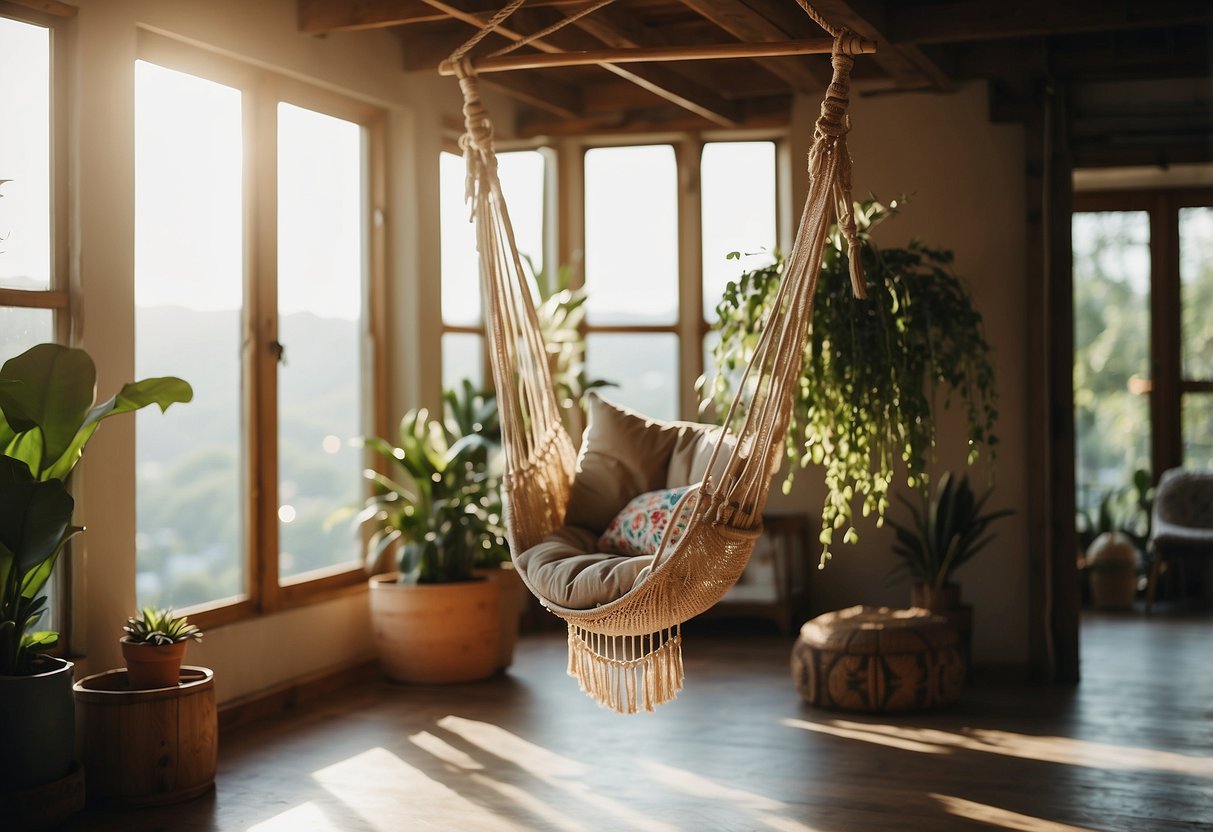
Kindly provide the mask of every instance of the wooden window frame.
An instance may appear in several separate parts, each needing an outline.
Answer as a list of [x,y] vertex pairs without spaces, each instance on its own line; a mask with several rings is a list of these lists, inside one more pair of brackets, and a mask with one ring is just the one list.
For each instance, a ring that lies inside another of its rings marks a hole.
[[[51,245],[50,284],[48,289],[21,289],[0,287],[0,307],[50,310],[52,317],[53,338],[56,343],[69,344],[73,336],[74,306],[70,286],[68,180],[68,112],[70,66],[69,21],[77,13],[75,7],[49,0],[0,0],[0,16],[46,28],[50,35],[50,129]],[[53,575],[54,597],[53,623],[60,636],[58,643],[47,652],[64,657],[71,652],[73,621],[71,597],[73,558],[63,557]]]
[[[674,149],[677,183],[678,275],[678,314],[670,324],[582,324],[582,334],[674,334],[678,342],[677,395],[679,418],[694,420],[699,416],[699,401],[694,382],[704,371],[703,339],[711,328],[703,313],[701,166],[704,146],[722,142],[771,142],[775,149],[775,193],[776,238],[781,248],[791,243],[790,170],[787,135],[780,131],[759,130],[753,131],[715,131],[699,134],[673,134],[565,139],[550,143],[501,143],[498,153],[535,150],[549,154],[545,170],[545,263],[563,264],[584,258],[585,227],[584,183],[584,156],[590,149],[664,145]],[[478,326],[447,324],[443,319],[439,339],[448,334],[486,335],[483,322]],[[492,386],[486,342],[484,357],[484,386]],[[572,276],[574,288],[584,287],[584,267]],[[444,141],[442,151],[460,154],[455,140]]]
[[366,576],[361,564],[336,567],[285,580],[279,576],[278,473],[278,367],[280,356],[277,313],[277,104],[282,101],[359,124],[363,130],[366,191],[364,249],[367,268],[362,306],[362,341],[367,373],[363,386],[364,429],[382,436],[387,422],[386,299],[386,111],[381,107],[251,64],[187,44],[147,29],[139,29],[137,59],[234,87],[242,92],[243,153],[244,259],[242,424],[244,448],[243,479],[247,517],[243,541],[247,592],[238,599],[221,599],[183,609],[202,629],[209,629],[266,614],[313,604],[335,597],[366,592]]
[[1146,212],[1149,219],[1151,309],[1150,314],[1150,359],[1151,363],[1150,400],[1152,474],[1155,482],[1164,470],[1181,465],[1183,460],[1182,398],[1185,393],[1213,393],[1213,379],[1187,379],[1183,377],[1181,358],[1181,301],[1179,232],[1179,209],[1191,207],[1213,207],[1213,187],[1086,191],[1076,192],[1073,199],[1073,213],[1136,211]]

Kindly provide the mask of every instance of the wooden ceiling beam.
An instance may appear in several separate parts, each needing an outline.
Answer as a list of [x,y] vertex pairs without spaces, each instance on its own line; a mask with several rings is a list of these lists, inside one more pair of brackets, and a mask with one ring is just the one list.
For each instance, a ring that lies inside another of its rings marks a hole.
[[[739,107],[719,93],[667,67],[601,64],[604,68],[622,78],[718,126],[736,127],[740,120]],[[653,48],[668,46],[668,41],[659,31],[642,26],[631,16],[608,7],[581,18],[561,33],[566,39],[563,43],[575,51],[589,50],[603,44],[614,49]]]
[[945,91],[953,89],[955,85],[951,77],[933,60],[915,45],[895,42],[890,33],[891,25],[889,16],[892,10],[878,0],[813,0],[813,5],[823,18],[833,25],[847,28],[864,38],[876,41],[877,49],[873,59],[898,86],[909,88],[921,88],[924,81],[937,90]]
[[930,44],[1044,36],[1073,33],[1182,26],[1213,23],[1213,4],[1191,0],[1129,0],[1058,3],[1053,0],[957,0],[950,2],[906,6],[889,4],[887,10],[887,35],[896,44]]
[[[297,0],[298,27],[300,32],[317,34],[441,22],[449,20],[449,16],[421,0]],[[501,8],[502,0],[466,0],[460,5],[470,12],[488,16]],[[583,6],[586,0],[530,0],[527,5],[532,8],[570,6]]]
[[[807,37],[812,24],[806,20],[804,26],[783,28],[767,18],[741,0],[682,0],[683,4],[714,24],[745,42],[765,42]],[[821,90],[830,80],[829,68],[823,61],[819,69],[807,61],[764,58],[755,60],[768,71],[791,84],[793,88],[802,93],[812,93]]]

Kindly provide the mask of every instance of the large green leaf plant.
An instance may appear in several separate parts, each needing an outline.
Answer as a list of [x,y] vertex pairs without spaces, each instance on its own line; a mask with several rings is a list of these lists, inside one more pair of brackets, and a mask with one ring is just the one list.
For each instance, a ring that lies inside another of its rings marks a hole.
[[[868,300],[852,297],[846,243],[836,226],[828,236],[785,450],[790,461],[784,490],[789,492],[796,470],[813,462],[823,467],[827,493],[822,511],[823,565],[838,532],[848,544],[857,540],[852,507],[857,501],[863,516],[875,515],[880,526],[889,505],[888,491],[899,469],[911,489],[923,486],[937,442],[938,405],[948,406],[954,397],[962,400],[967,422],[968,463],[972,465],[983,448],[993,455],[997,414],[995,376],[981,318],[964,283],[951,272],[952,253],[912,241],[902,248],[877,248],[870,239],[871,229],[898,211],[897,202],[885,206],[873,199],[855,204]],[[712,356],[718,373],[702,382],[701,395],[721,413],[727,412],[743,369],[752,355],[766,317],[771,314],[785,262],[778,255],[771,264],[748,271],[725,289],[713,328],[720,336]]]
[[410,410],[402,419],[395,444],[373,436],[362,441],[383,460],[383,470],[366,470],[374,492],[354,521],[367,532],[366,564],[372,570],[387,556],[395,553],[403,583],[449,583],[473,579],[474,566],[499,563],[510,558],[502,516],[498,414],[495,397],[477,391],[466,380],[460,390],[445,393],[445,419],[431,419],[425,409]]
[[0,645],[0,675],[24,675],[35,671],[37,652],[56,643],[57,633],[33,630],[46,610],[46,598],[43,592],[57,560],[69,540],[84,529],[71,523],[74,501],[64,484],[103,419],[156,404],[164,411],[173,403],[191,401],[191,385],[176,377],[151,378],[127,384],[113,398],[95,404],[96,372],[94,363],[85,351],[56,344],[40,344],[4,363],[0,371]]

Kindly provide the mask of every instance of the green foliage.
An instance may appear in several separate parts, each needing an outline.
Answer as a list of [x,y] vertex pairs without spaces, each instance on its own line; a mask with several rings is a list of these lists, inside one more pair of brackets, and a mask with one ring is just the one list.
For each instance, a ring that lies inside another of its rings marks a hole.
[[[791,464],[783,490],[790,490],[796,468],[813,463],[823,466],[828,492],[822,513],[822,562],[828,559],[836,530],[844,529],[843,542],[856,542],[852,503],[858,496],[863,516],[875,514],[879,525],[888,506],[888,492],[898,465],[904,465],[907,484],[913,489],[926,482],[926,466],[936,447],[937,392],[943,390],[945,408],[955,394],[964,400],[970,465],[984,445],[992,455],[997,441],[993,428],[997,417],[995,377],[981,319],[963,282],[950,272],[953,254],[912,241],[904,248],[879,249],[870,241],[870,229],[897,211],[896,201],[887,206],[870,199],[855,206],[869,299],[860,301],[852,296],[846,243],[836,226],[829,233],[814,303],[811,331],[802,366],[800,387],[793,406],[786,449]],[[717,308],[719,341],[713,355],[718,372],[700,391],[725,413],[776,297],[785,262],[779,255],[773,264],[744,273],[738,281],[729,284]]]
[[944,472],[933,491],[924,483],[918,507],[898,494],[898,499],[908,508],[912,524],[904,525],[890,518],[889,522],[896,532],[897,541],[893,551],[903,559],[900,570],[936,589],[948,584],[953,573],[987,546],[994,536],[986,532],[994,521],[1013,513],[1010,509],[981,513],[992,491],[988,490],[979,498],[975,494],[966,475],[956,482],[951,472]]
[[1077,543],[1084,553],[1096,538],[1107,532],[1116,532],[1130,539],[1138,550],[1148,556],[1148,543],[1152,528],[1152,512],[1155,493],[1150,474],[1146,469],[1139,469],[1134,472],[1132,486],[1109,490],[1102,494],[1096,507],[1085,509],[1079,507],[1076,525]]
[[446,419],[430,420],[426,409],[409,411],[401,421],[397,445],[378,438],[365,438],[364,443],[387,463],[386,472],[367,470],[366,475],[374,483],[374,493],[354,521],[370,531],[364,557],[369,568],[374,568],[386,553],[396,552],[404,582],[441,583],[470,580],[475,565],[501,562],[510,556],[502,522],[498,441],[499,430],[496,400],[490,395],[476,392],[467,380],[459,393],[448,391],[445,396]]
[[204,635],[196,625],[189,623],[186,616],[176,616],[170,608],[159,609],[149,606],[142,608],[136,616],[128,619],[123,631],[127,633],[126,638],[132,642],[165,645],[191,640],[200,641]]
[[164,411],[174,402],[187,402],[193,397],[189,384],[175,377],[151,378],[125,385],[115,397],[94,405],[96,372],[88,353],[56,344],[40,344],[4,363],[0,371],[0,507],[0,674],[30,673],[35,649],[55,643],[57,633],[31,631],[46,610],[46,596],[40,595],[67,540],[84,529],[70,525],[74,503],[64,484],[103,419],[156,403]]

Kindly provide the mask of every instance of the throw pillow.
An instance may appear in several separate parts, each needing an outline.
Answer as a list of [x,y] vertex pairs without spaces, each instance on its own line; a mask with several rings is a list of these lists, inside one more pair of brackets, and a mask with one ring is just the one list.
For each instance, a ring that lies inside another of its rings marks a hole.
[[599,551],[631,556],[656,555],[667,529],[671,527],[671,544],[676,543],[689,525],[690,512],[685,510],[675,515],[675,509],[679,501],[693,486],[685,486],[676,488],[657,490],[641,494],[633,499],[611,520],[602,536],[598,540]]

